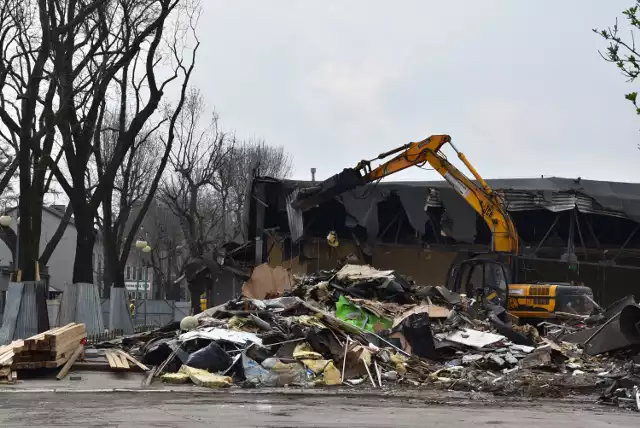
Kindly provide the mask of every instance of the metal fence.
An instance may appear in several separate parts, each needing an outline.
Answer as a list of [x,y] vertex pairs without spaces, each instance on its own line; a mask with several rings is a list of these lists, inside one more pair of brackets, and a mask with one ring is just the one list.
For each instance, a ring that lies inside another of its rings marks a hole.
[[[152,326],[159,327],[167,324],[172,321],[179,321],[189,314],[190,307],[188,302],[178,302],[170,300],[141,300],[136,303],[134,322],[135,326]],[[108,323],[110,311],[110,299],[103,299],[101,303],[103,315],[103,319]]]
[[[172,321],[179,321],[190,313],[190,306],[189,302],[185,302],[168,300],[144,300],[136,302],[135,315],[135,323],[136,331],[142,328],[155,328],[166,325]],[[58,300],[51,300],[47,302],[48,315],[51,328],[58,327],[60,303]],[[101,299],[101,305],[104,322],[108,324],[110,309],[110,299]],[[0,326],[2,323],[2,314],[4,307],[4,302],[0,302]]]
[[[124,331],[120,329],[115,329],[110,331],[106,331],[102,333],[90,335],[87,335],[87,344],[95,344],[118,338],[124,335]],[[133,333],[140,333],[153,330],[158,327],[154,326],[136,326]]]

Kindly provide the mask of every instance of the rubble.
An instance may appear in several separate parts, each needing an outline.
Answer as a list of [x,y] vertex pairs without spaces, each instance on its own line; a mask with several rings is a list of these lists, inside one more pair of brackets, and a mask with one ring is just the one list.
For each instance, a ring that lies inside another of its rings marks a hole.
[[589,318],[565,316],[559,321],[540,323],[537,327],[520,323],[503,308],[437,287],[421,287],[391,270],[381,271],[369,266],[345,265],[338,270],[313,273],[292,280],[280,271],[272,276],[264,265],[244,291],[251,289],[250,293],[197,315],[180,327],[176,324],[155,332],[127,337],[99,345],[105,347],[118,346],[139,358],[143,364],[156,366],[153,375],[171,383],[189,382],[209,387],[297,387],[306,388],[346,384],[354,388],[440,388],[449,390],[480,391],[503,395],[560,397],[570,394],[602,392],[601,402],[628,405],[637,399],[640,381],[635,374],[640,365],[632,360],[633,349],[619,342],[603,348],[626,352],[596,352],[586,349],[611,325],[618,325],[618,335],[628,343],[640,338],[636,325],[639,317],[634,301],[628,299]]
[[[260,272],[261,281],[253,281],[251,296],[242,296],[197,315],[153,331],[115,339],[96,345],[97,351],[109,359],[109,368],[149,371],[149,381],[156,379],[169,383],[191,383],[210,388],[300,387],[305,388],[347,385],[351,388],[435,388],[464,391],[481,391],[503,396],[560,397],[572,394],[600,394],[600,402],[632,408],[640,403],[640,359],[638,353],[640,309],[631,297],[588,318],[565,317],[534,326],[521,323],[503,308],[437,287],[422,287],[392,271],[380,271],[368,266],[345,265],[340,270],[322,271],[293,279],[293,285],[284,291],[274,278],[289,281],[287,275],[270,276],[264,267]],[[20,359],[12,360],[15,346],[0,352],[0,376],[11,382]],[[78,334],[65,340],[65,350],[75,350],[85,330],[76,326]],[[615,325],[619,330],[608,334]]]

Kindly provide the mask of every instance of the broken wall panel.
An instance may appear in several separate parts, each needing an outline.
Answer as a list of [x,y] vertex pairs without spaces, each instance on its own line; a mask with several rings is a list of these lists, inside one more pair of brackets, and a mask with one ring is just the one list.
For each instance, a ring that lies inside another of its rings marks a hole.
[[[374,248],[373,257],[373,266],[379,269],[396,270],[413,278],[417,283],[425,285],[444,285],[449,267],[454,259],[457,253],[430,250],[419,247],[404,245],[391,245],[379,244]],[[271,267],[282,266],[290,270],[292,274],[304,274],[324,270],[334,269],[337,265],[351,255],[357,255],[358,249],[354,242],[349,240],[342,240],[339,247],[330,247],[321,239],[311,238],[302,243],[305,260],[301,261],[299,257],[286,260],[282,259],[282,249],[281,245],[270,240],[267,245],[271,249],[268,262]]]

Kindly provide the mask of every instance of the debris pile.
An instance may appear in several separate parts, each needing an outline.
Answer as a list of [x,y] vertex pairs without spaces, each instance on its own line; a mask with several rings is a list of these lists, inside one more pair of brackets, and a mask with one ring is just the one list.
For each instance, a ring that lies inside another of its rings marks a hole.
[[[640,365],[633,359],[634,345],[640,343],[640,309],[631,298],[589,317],[567,316],[562,323],[543,322],[536,326],[521,323],[504,308],[482,299],[472,299],[440,287],[421,287],[393,271],[380,271],[369,266],[345,265],[339,270],[319,272],[296,279],[270,275],[267,267],[257,271],[262,277],[249,280],[250,297],[241,297],[158,330],[103,343],[102,347],[120,346],[140,358],[143,364],[155,367],[153,375],[172,383],[189,382],[215,388],[231,386],[256,387],[358,385],[376,388],[398,386],[420,387],[425,386],[451,390],[484,391],[502,395],[543,396],[562,396],[572,393],[591,394],[602,391],[602,402],[625,403],[638,398],[639,381],[635,374]],[[286,292],[279,292],[282,280],[294,284]]]

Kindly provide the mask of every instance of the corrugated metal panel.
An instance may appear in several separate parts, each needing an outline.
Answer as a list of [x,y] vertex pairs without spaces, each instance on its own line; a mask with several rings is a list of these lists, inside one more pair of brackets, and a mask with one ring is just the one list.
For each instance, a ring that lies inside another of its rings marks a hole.
[[60,309],[60,325],[65,325],[72,322],[80,323],[84,323],[88,334],[93,334],[102,333],[105,328],[97,285],[86,283],[78,283],[66,287],[62,297]]
[[125,288],[118,288],[112,287],[110,292],[109,309],[109,319],[108,324],[109,330],[121,329],[124,330],[124,334],[129,334],[133,332],[133,325],[129,309],[129,303],[127,297],[127,292]]
[[73,286],[78,288],[77,297],[77,323],[84,323],[88,334],[102,333],[105,328],[101,308],[101,303],[98,291],[98,287],[94,284],[84,283],[78,283]]
[[10,343],[13,339],[21,302],[24,285],[21,283],[10,282],[9,284],[6,296],[6,304],[3,319],[2,326],[0,329],[0,346]]
[[7,344],[16,339],[23,339],[38,334],[38,314],[36,298],[38,292],[43,293],[47,283],[41,282],[33,282],[15,283],[11,282],[7,292],[7,307],[4,314],[2,328],[0,328],[0,344]]
[[[581,213],[603,215],[624,218],[628,218],[624,214],[620,212],[603,209],[594,199],[583,194],[571,192],[551,192],[512,190],[498,190],[497,192],[507,201],[507,209],[514,212],[519,211],[527,211],[545,209],[554,212],[560,212],[574,209],[576,206]],[[442,207],[438,189],[430,189],[425,206],[425,208],[430,208]]]
[[24,285],[21,304],[18,317],[16,322],[16,326],[14,335],[14,339],[31,337],[32,336],[38,334],[38,311],[36,299],[37,287],[44,287],[45,283],[29,282],[24,282]]

